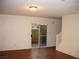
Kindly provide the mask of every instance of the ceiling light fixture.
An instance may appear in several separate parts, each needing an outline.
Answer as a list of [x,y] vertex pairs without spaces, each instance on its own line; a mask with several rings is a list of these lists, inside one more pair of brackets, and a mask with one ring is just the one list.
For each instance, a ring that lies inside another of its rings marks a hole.
[[32,11],[36,11],[38,7],[36,6],[29,6],[29,9]]

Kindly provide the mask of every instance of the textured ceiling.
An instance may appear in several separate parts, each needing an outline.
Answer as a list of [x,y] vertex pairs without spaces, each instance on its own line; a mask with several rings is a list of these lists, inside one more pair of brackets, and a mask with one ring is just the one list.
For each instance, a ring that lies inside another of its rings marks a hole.
[[[70,14],[79,13],[79,0],[0,0],[0,13],[5,14],[21,15],[32,16],[37,16],[48,17],[59,16],[66,15]],[[34,12],[30,11],[27,7],[30,5],[34,5],[38,6],[38,7],[37,11]]]

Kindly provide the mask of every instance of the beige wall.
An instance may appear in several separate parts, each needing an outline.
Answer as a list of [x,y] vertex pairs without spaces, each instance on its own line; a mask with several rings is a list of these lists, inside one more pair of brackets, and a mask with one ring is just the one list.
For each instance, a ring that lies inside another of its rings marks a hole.
[[31,48],[31,27],[32,23],[43,24],[47,24],[48,27],[47,32],[48,36],[47,34],[47,40],[48,38],[47,43],[47,47],[54,46],[56,45],[55,41],[56,43],[56,34],[58,30],[56,30],[56,26],[58,29],[59,22],[58,21],[60,20],[56,19],[52,19],[44,18],[36,17],[22,16],[7,15],[0,15],[0,29],[3,29],[1,30],[3,31],[0,30],[0,32],[1,32],[3,33],[0,33],[1,35],[0,40],[0,51],[4,50],[8,50],[23,49],[27,49]]
[[79,58],[79,14],[73,14],[75,15],[71,15],[63,16],[62,19],[62,39],[61,44],[57,47],[57,51],[58,49],[60,51],[68,54]]

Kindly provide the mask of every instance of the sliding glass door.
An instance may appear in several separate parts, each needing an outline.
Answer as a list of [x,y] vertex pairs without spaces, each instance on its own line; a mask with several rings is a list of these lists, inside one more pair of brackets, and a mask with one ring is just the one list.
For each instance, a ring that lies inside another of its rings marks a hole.
[[32,24],[32,36],[31,34],[32,40],[32,47],[39,48],[37,47],[42,47],[47,45],[47,25],[34,24]]

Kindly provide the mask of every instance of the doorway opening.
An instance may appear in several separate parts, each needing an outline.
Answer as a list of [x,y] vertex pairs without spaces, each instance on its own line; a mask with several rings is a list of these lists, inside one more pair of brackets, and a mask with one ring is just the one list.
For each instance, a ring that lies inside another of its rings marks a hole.
[[32,48],[38,48],[47,46],[47,25],[36,24],[32,24],[32,36],[31,34],[32,40]]

